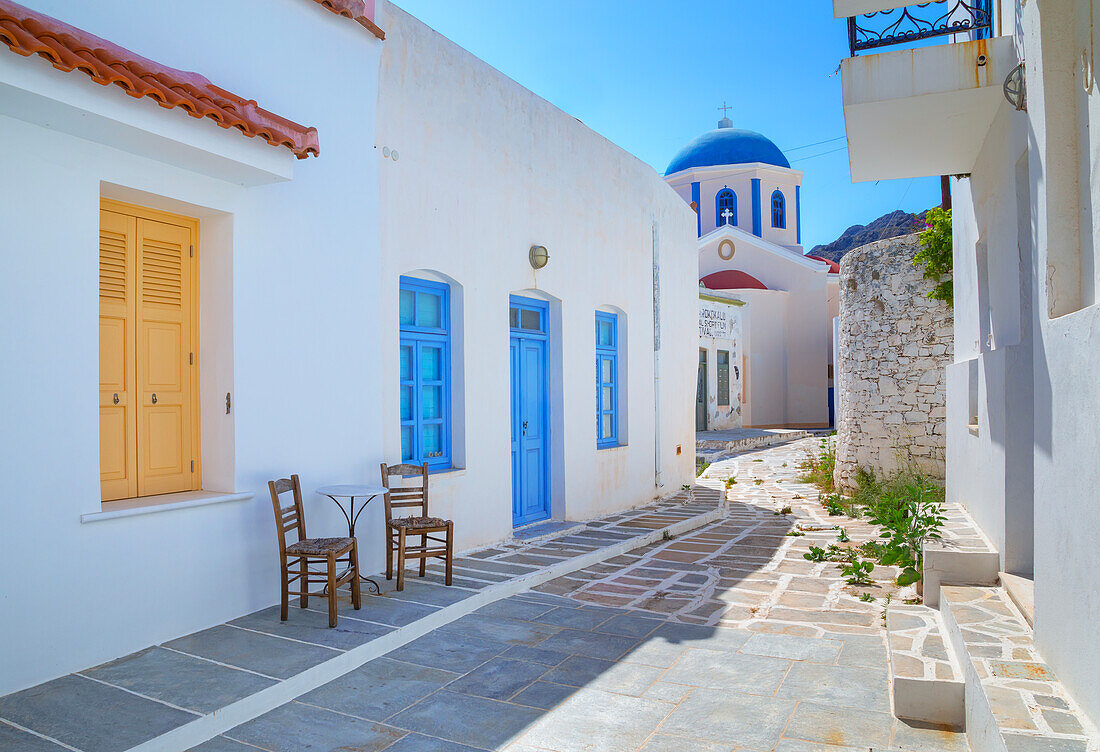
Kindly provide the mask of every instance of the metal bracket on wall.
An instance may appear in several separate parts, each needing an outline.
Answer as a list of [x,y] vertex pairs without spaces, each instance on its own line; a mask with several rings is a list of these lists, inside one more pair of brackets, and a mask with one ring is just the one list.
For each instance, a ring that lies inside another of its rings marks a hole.
[[230,414],[231,410],[231,395],[228,391],[225,398],[226,408],[226,415]]

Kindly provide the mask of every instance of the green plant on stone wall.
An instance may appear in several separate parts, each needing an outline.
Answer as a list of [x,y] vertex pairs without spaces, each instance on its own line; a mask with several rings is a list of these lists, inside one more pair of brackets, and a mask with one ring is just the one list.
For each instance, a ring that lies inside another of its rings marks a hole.
[[914,266],[923,267],[923,278],[937,282],[927,296],[932,299],[945,301],[949,306],[953,306],[953,286],[952,275],[953,267],[952,214],[950,209],[946,210],[938,207],[929,210],[926,217],[927,229],[919,234],[920,249],[914,257]]

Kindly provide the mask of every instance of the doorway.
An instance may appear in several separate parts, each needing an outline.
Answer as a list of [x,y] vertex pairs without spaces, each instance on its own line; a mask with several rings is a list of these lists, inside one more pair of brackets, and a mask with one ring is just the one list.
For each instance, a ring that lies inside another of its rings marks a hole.
[[541,300],[511,296],[509,310],[511,382],[511,440],[513,508],[513,526],[518,527],[550,518],[549,405],[549,305]]
[[707,406],[708,384],[707,350],[700,347],[699,352],[697,387],[696,416],[696,431],[707,431]]

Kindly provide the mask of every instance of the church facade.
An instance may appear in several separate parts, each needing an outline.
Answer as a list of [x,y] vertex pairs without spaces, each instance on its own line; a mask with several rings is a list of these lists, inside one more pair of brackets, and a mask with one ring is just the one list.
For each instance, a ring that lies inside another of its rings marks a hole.
[[[718,126],[685,146],[672,160],[666,172],[666,181],[696,213],[700,295],[724,295],[744,303],[740,313],[742,331],[740,373],[740,425],[747,427],[827,427],[832,423],[833,320],[838,314],[838,265],[805,255],[801,243],[801,171],[792,168],[784,153],[763,134],[735,128],[727,117]],[[707,350],[707,342],[700,340],[700,385],[704,384],[703,364],[712,362],[721,354]],[[698,404],[715,402],[721,397],[700,386],[697,394],[697,416],[704,414]],[[697,431],[733,426],[707,424],[697,419]],[[717,389],[717,379],[705,379]]]

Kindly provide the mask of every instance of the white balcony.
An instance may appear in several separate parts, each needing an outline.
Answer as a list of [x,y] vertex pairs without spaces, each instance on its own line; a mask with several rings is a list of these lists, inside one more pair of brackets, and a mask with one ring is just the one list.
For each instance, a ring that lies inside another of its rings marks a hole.
[[[1002,90],[1004,80],[1018,63],[1012,37],[1006,36],[851,57],[841,62],[843,97],[852,178],[853,182],[970,173],[999,107],[1009,107]],[[870,0],[842,0],[853,5]]]

